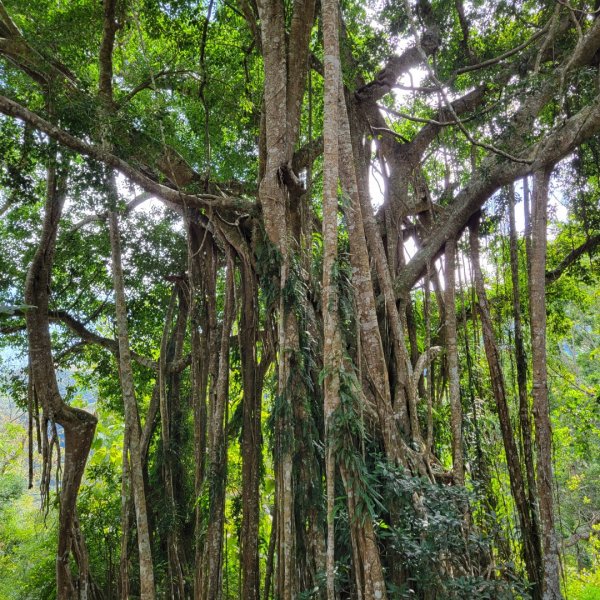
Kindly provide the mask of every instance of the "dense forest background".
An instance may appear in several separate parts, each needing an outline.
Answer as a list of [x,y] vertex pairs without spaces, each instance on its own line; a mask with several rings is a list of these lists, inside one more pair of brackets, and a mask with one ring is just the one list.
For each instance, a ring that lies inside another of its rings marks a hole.
[[136,0],[1,0],[0,13],[0,599],[395,600],[600,598],[600,205],[600,5],[587,0],[205,0],[201,2]]

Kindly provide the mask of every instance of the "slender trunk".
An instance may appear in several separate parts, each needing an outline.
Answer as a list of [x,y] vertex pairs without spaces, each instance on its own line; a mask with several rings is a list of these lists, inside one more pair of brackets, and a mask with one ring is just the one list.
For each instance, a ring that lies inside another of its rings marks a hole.
[[514,436],[506,394],[506,387],[501,365],[500,352],[495,338],[479,256],[479,215],[470,222],[470,241],[474,280],[479,300],[479,306],[485,350],[489,368],[491,385],[496,403],[507,464],[511,490],[517,510],[523,543],[523,554],[529,581],[532,586],[532,597],[538,599],[539,595],[539,571],[541,564],[541,553],[532,524],[532,520],[521,469],[517,446]]
[[147,471],[148,456],[149,448],[156,423],[156,417],[160,409],[160,391],[157,377],[156,382],[153,388],[147,413],[140,439],[140,451],[143,470],[145,474]]
[[273,512],[267,557],[267,560],[265,570],[265,581],[263,593],[263,600],[268,600],[273,597],[272,590],[272,581],[274,557],[276,541],[278,537],[277,534],[277,512],[273,506]]
[[121,500],[121,541],[120,564],[119,577],[120,591],[119,596],[121,600],[128,600],[130,594],[129,579],[129,546],[130,524],[130,508],[131,488],[129,458],[129,441],[128,430],[125,429],[123,440],[122,463]]
[[358,518],[357,503],[363,500],[356,496],[351,480],[358,475],[350,473],[344,464],[340,463],[339,467],[347,498],[349,522],[353,546],[356,546],[356,553],[358,561],[354,563],[355,576],[357,584],[357,597],[366,600],[387,600],[387,594],[380,555],[371,517],[366,507],[361,506],[362,517]]
[[529,176],[525,176],[523,179],[523,194],[524,216],[524,233],[526,252],[526,261],[528,278],[531,278],[531,238],[532,234],[531,211],[531,195],[529,185]]
[[327,561],[326,570],[327,600],[335,600],[335,544],[334,521],[335,487],[335,470],[333,416],[340,403],[341,338],[338,320],[338,303],[337,284],[334,273],[337,261],[338,229],[338,153],[338,98],[340,82],[340,68],[338,14],[339,10],[337,0],[323,0],[324,80],[324,153],[323,216],[323,288],[322,297],[323,301],[324,339],[323,344],[324,390],[327,518]]
[[91,577],[90,568],[89,554],[85,540],[82,533],[77,513],[76,511],[74,518],[73,529],[73,546],[72,550],[78,569],[78,600],[93,600],[99,597],[100,590]]
[[[531,514],[531,521],[533,540],[537,550],[537,554],[541,557],[541,547],[535,477],[533,442],[533,433],[527,389],[527,361],[525,350],[521,312],[518,243],[516,225],[514,187],[509,188],[509,234],[513,315],[514,323],[515,357],[517,373],[517,382],[519,405],[520,436],[523,461],[525,465],[529,505]],[[540,562],[536,581],[541,582],[543,574],[543,566]],[[541,596],[541,585],[537,592]],[[534,595],[534,600],[538,599]]]
[[[141,435],[137,403],[136,401],[128,335],[127,314],[121,256],[121,240],[116,212],[111,211],[109,217],[113,282],[115,293],[116,324],[119,347],[119,372],[125,412],[125,424],[129,441],[129,450],[132,488],[135,505],[140,573],[140,593],[142,600],[153,600],[155,596],[151,544],[141,455],[140,440]],[[112,193],[114,193],[114,178],[111,183]]]
[[460,390],[460,378],[457,339],[457,331],[455,297],[456,242],[455,238],[449,238],[446,243],[445,253],[446,257],[445,270],[445,299],[446,315],[445,326],[450,406],[451,416],[453,474],[455,482],[460,485],[464,485],[465,481],[464,474],[464,463],[462,429],[462,408]]
[[249,600],[260,600],[260,574],[258,544],[260,511],[259,498],[260,468],[262,451],[261,428],[261,414],[262,374],[258,364],[257,351],[258,325],[258,301],[256,281],[250,264],[244,261],[241,267],[241,300],[239,338],[240,354],[243,388],[243,421],[241,447],[242,453],[242,528],[240,536],[241,556],[242,597]]
[[[433,383],[434,379],[433,375],[434,363],[427,370],[427,385],[426,390],[427,412],[427,422],[425,448],[425,454],[428,456],[433,453],[433,441],[434,437],[433,426]],[[431,282],[430,271],[432,270],[428,264],[425,280],[424,302],[423,306],[424,314],[425,338],[425,345],[426,349],[431,348],[432,341],[431,336],[431,290],[430,292]]]
[[560,574],[558,541],[554,525],[554,515],[552,485],[553,479],[552,456],[552,436],[547,384],[546,341],[546,311],[545,288],[547,210],[548,189],[551,171],[535,172],[532,208],[530,268],[530,279],[529,283],[530,295],[533,396],[533,410],[536,433],[535,439],[537,454],[537,485],[540,509],[544,558],[544,567],[543,596],[544,600],[552,600],[563,599],[560,587]]

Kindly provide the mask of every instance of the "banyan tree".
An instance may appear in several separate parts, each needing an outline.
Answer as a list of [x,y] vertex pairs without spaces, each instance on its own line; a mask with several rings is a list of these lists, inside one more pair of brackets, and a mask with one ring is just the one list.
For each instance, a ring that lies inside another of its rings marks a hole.
[[[0,325],[4,350],[21,355],[21,364],[2,379],[28,415],[30,486],[41,491],[43,510],[57,515],[53,588],[59,600],[115,598],[223,600],[521,598],[559,600],[568,550],[593,536],[594,502],[571,529],[559,521],[551,412],[562,400],[549,392],[548,321],[562,276],[594,282],[599,233],[600,21],[597,1],[333,0],[102,0],[3,0],[0,4]],[[558,198],[564,205],[570,243],[552,228]]]

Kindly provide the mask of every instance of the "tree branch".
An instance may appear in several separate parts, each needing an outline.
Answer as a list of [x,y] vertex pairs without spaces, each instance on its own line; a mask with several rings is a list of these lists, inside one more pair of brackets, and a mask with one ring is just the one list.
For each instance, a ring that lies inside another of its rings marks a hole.
[[122,159],[94,145],[77,138],[64,130],[49,122],[30,110],[4,96],[0,95],[0,111],[8,116],[15,117],[27,123],[68,148],[105,164],[115,169],[146,191],[164,200],[181,206],[219,209],[252,213],[256,211],[257,205],[244,199],[210,194],[198,194],[194,195],[176,190],[161,184],[139,171]]
[[[109,215],[109,211],[103,211],[103,212],[90,215],[75,223],[70,230],[71,233],[77,231],[87,224],[107,219]],[[143,192],[127,203],[124,210],[121,214],[123,215],[127,215],[132,212],[135,208],[153,197],[153,195],[147,192]]]
[[[88,329],[85,325],[70,314],[63,310],[53,310],[48,313],[49,320],[53,322],[59,322],[66,326],[70,331],[78,336],[83,342],[98,345],[108,350],[116,356],[118,356],[118,343],[116,340],[102,336]],[[132,358],[140,365],[150,369],[155,370],[157,366],[156,361],[132,351]],[[20,330],[25,330],[25,324],[16,326],[9,326],[1,328],[0,332],[5,333],[14,333]],[[19,309],[15,309],[11,316],[20,317],[25,317],[25,311]]]
[[552,270],[546,272],[545,277],[547,285],[556,281],[561,275],[567,269],[581,257],[584,253],[593,251],[596,247],[600,245],[600,234],[591,237],[585,242],[565,256],[558,266]]
[[591,521],[584,530],[573,534],[561,542],[564,549],[571,547],[575,545],[581,541],[588,540],[593,534],[598,535],[600,532],[596,529],[594,529],[595,526],[600,524],[600,513],[594,515]]
[[[396,281],[396,291],[399,296],[405,296],[422,275],[428,263],[433,260],[448,238],[455,236],[465,227],[469,219],[487,200],[496,191],[503,185],[507,185],[524,176],[555,164],[585,140],[600,131],[600,97],[596,97],[594,101],[547,135],[529,150],[521,149],[520,154],[535,157],[531,163],[512,162],[493,155],[484,160],[475,176],[457,196],[446,212],[440,224],[410,261]],[[520,148],[519,133],[515,134],[506,140],[507,147]]]
[[[404,51],[401,55],[397,55],[390,58],[382,70],[377,74],[375,79],[356,91],[354,96],[359,102],[363,102],[367,101],[376,102],[388,93],[396,84],[398,78],[412,68],[418,66],[422,61],[422,55],[420,50],[416,45]],[[438,48],[441,41],[439,34],[434,26],[424,33],[420,40],[421,47],[425,50],[426,55],[432,55]]]
[[[71,331],[79,336],[82,340],[102,346],[118,357],[118,343],[116,340],[104,337],[89,330],[79,321],[65,311],[61,310],[49,311],[49,317],[51,321],[60,322],[67,326]],[[132,351],[132,358],[139,364],[155,371],[157,363],[151,359]]]
[[99,55],[99,94],[107,103],[112,104],[113,96],[112,82],[113,74],[113,61],[112,57],[117,26],[115,15],[116,0],[104,0],[103,35]]

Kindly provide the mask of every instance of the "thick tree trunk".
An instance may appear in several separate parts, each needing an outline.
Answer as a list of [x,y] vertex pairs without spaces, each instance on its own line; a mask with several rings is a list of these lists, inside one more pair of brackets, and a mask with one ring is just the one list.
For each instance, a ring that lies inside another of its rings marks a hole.
[[[168,374],[168,365],[180,359],[182,350],[187,318],[187,303],[178,287],[173,290],[167,313],[161,343],[158,370],[163,460],[163,480],[168,512],[167,550],[168,576],[170,588],[170,597],[174,600],[185,600],[184,562],[181,555],[181,538],[174,480],[174,455],[172,437],[177,447],[178,427],[179,423],[177,418],[180,373]],[[179,308],[176,326],[172,333],[175,308],[179,296]],[[171,333],[173,338],[169,344]]]
[[[361,207],[353,147],[345,98],[340,80],[338,93],[339,153],[339,174],[343,191],[347,198],[344,209],[351,251],[350,258],[353,269],[353,282],[355,290],[360,343],[360,359],[367,374],[366,381],[359,381],[358,385],[367,385],[361,401],[373,397],[374,411],[377,415],[386,455],[391,464],[406,464],[396,418],[392,405],[388,374],[375,306],[375,298],[371,276],[370,264]],[[351,480],[357,474],[349,473],[340,463],[340,469],[347,497],[348,512],[351,523],[351,539],[353,547],[357,549],[354,566],[358,594],[365,600],[387,598],[383,570],[371,519],[367,514],[362,522],[356,518],[356,500]]]
[[[121,256],[121,242],[116,212],[111,211],[109,217],[112,260],[113,283],[115,291],[116,327],[119,345],[119,372],[125,412],[125,424],[129,441],[130,468],[132,488],[135,505],[140,573],[140,595],[142,600],[153,600],[155,596],[151,543],[140,444],[140,424],[135,392],[128,333],[127,314]],[[114,179],[111,186],[113,193],[115,193]]]
[[[207,264],[212,264],[212,235],[200,227],[195,221],[197,215],[192,211],[187,214],[188,242],[188,269],[190,285],[191,355],[191,399],[194,423],[194,457],[195,461],[194,482],[194,493],[197,500],[201,496],[205,478],[205,460],[207,441],[207,407],[206,400],[209,376],[209,340],[212,336],[208,314],[208,305],[207,290],[210,285],[206,276]],[[201,593],[203,519],[201,502],[196,502],[194,512],[194,598],[199,598]]]
[[257,6],[261,27],[264,73],[264,122],[266,157],[260,157],[265,171],[259,185],[259,198],[262,206],[266,233],[281,255],[280,277],[281,297],[279,311],[278,340],[279,358],[278,391],[282,405],[281,415],[276,422],[276,451],[275,470],[278,483],[278,509],[277,580],[279,600],[291,600],[296,593],[297,579],[294,566],[295,558],[296,534],[294,527],[293,447],[294,431],[291,421],[294,408],[291,401],[290,381],[294,354],[299,351],[299,331],[295,313],[285,302],[285,289],[290,275],[292,254],[296,247],[289,247],[293,238],[292,223],[287,206],[288,194],[284,180],[284,173],[290,164],[299,129],[299,117],[306,72],[309,37],[313,19],[314,2],[297,0],[293,3],[292,24],[289,40],[289,53],[286,52],[286,42],[284,4],[281,0],[258,0]]
[[231,329],[235,313],[234,292],[234,268],[233,259],[228,256],[226,268],[225,295],[219,352],[218,376],[211,384],[215,391],[211,390],[209,406],[208,437],[208,493],[209,499],[208,522],[202,562],[202,571],[203,582],[200,600],[220,600],[222,592],[223,568],[223,546],[227,456],[225,432],[225,419],[229,388],[229,354]]
[[[65,189],[59,189],[56,166],[52,155],[47,171],[45,211],[41,235],[36,252],[27,274],[24,297],[26,304],[31,307],[25,312],[29,349],[30,375],[34,394],[43,410],[44,419],[62,426],[64,433],[64,459],[62,485],[60,499],[57,557],[56,561],[57,595],[58,600],[70,600],[75,597],[76,590],[69,562],[71,551],[78,560],[74,547],[76,499],[96,426],[97,418],[85,411],[65,405],[60,394],[54,368],[48,318],[49,294],[58,227],[65,198]],[[80,565],[80,574],[85,577],[85,565]],[[43,469],[49,470],[52,465],[46,464]],[[41,434],[47,437],[47,428]],[[48,489],[41,492],[47,497]],[[51,456],[46,455],[45,460],[51,460]]]
[[542,531],[544,565],[543,600],[552,600],[563,599],[560,587],[560,570],[558,540],[554,525],[552,449],[552,436],[547,384],[546,343],[546,310],[545,287],[547,207],[549,180],[551,173],[549,169],[535,173],[532,208],[530,268],[530,279],[529,284],[530,294],[533,397],[533,410],[536,433],[535,439],[537,454],[537,483]]

